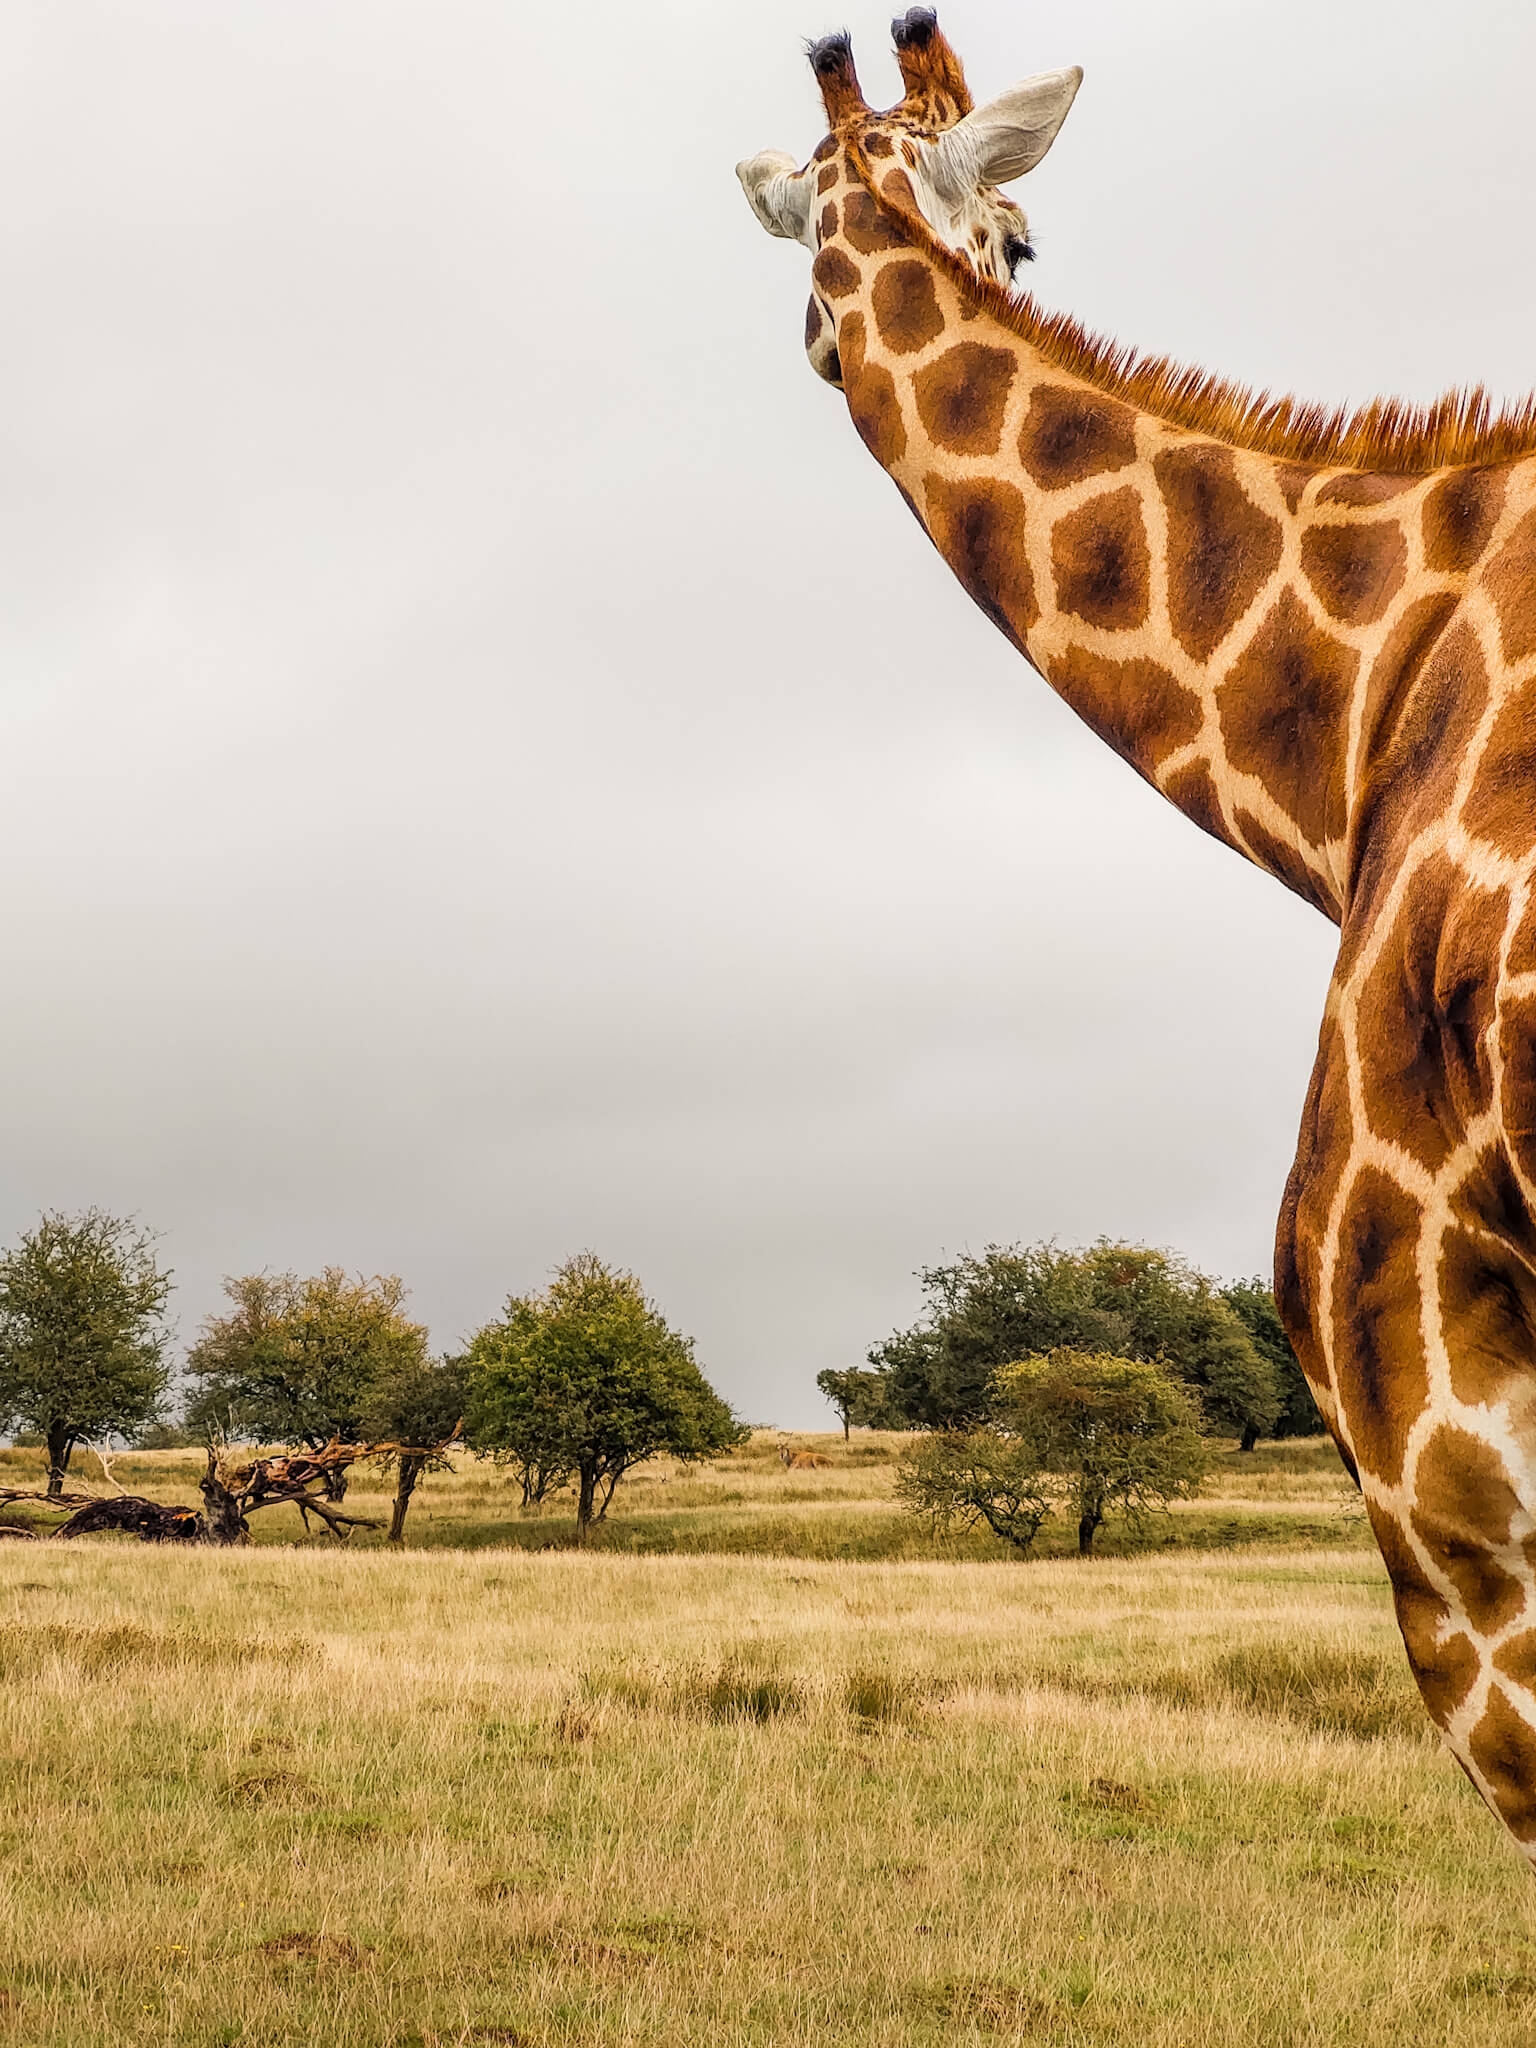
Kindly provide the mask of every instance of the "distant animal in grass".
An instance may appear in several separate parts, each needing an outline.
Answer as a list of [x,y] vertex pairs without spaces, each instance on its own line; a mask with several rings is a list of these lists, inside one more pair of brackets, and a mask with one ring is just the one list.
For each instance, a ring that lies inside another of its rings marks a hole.
[[781,1447],[779,1455],[786,1469],[795,1470],[828,1469],[833,1468],[835,1461],[828,1456],[808,1451],[793,1451],[787,1447]]

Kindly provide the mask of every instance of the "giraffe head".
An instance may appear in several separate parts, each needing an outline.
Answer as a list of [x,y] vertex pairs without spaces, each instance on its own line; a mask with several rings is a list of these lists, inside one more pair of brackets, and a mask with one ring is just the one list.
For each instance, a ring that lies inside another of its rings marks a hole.
[[[856,212],[877,179],[883,197],[921,213],[936,236],[971,263],[980,276],[1008,287],[1021,263],[1033,259],[1027,216],[997,187],[1030,171],[1044,157],[1067,115],[1083,75],[1078,67],[1032,77],[981,107],[974,106],[959,59],[939,30],[932,9],[916,6],[891,26],[905,91],[902,102],[884,113],[873,112],[862,97],[846,32],[826,37],[808,47],[829,122],[829,133],[804,168],[783,152],[765,151],[739,164],[736,170],[752,209],[770,234],[802,243],[815,255],[840,215],[838,196],[854,195]],[[841,386],[833,318],[814,289],[807,311],[806,348],[813,368],[830,383]]]

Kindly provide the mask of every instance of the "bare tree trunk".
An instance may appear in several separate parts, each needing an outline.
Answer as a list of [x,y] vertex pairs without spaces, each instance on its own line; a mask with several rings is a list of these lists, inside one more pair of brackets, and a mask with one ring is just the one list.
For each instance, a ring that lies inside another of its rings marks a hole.
[[55,1498],[62,1494],[72,1448],[72,1437],[67,1423],[57,1421],[50,1424],[47,1434],[48,1475],[47,1493],[50,1498]]
[[1244,1428],[1239,1448],[1242,1453],[1253,1453],[1259,1436],[1258,1425],[1250,1423]]
[[207,1471],[199,1486],[204,1500],[204,1517],[210,1542],[226,1546],[244,1544],[249,1540],[249,1533],[240,1510],[239,1500],[219,1478],[217,1454],[211,1447],[207,1455]]
[[410,1500],[426,1461],[424,1457],[402,1453],[399,1460],[397,1489],[387,1541],[392,1544],[403,1544],[403,1533]]
[[593,1515],[595,1491],[595,1473],[584,1465],[580,1472],[577,1518],[577,1541],[581,1546],[587,1543]]
[[347,1468],[331,1468],[322,1475],[322,1492],[329,1502],[338,1504],[345,1500],[349,1475]]
[[842,1416],[842,1420],[845,1445],[850,1442],[850,1416],[848,1411],[844,1410]]
[[1093,1509],[1083,1515],[1080,1520],[1078,1535],[1078,1553],[1081,1558],[1091,1556],[1094,1539],[1102,1520],[1102,1510]]

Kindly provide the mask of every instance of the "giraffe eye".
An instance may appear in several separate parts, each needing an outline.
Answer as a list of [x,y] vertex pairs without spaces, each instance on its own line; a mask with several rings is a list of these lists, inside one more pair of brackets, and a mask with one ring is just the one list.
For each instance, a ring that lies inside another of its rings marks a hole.
[[1003,250],[1004,259],[1011,272],[1016,271],[1021,262],[1034,262],[1036,254],[1034,247],[1027,237],[1009,236],[1004,243]]

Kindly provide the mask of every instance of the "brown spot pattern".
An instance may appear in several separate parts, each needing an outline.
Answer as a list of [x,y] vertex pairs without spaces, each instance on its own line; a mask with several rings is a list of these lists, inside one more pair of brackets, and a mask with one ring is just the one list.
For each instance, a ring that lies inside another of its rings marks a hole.
[[1521,661],[1536,649],[1536,510],[1525,515],[1500,549],[1487,573],[1486,586],[1498,610],[1503,654],[1510,663]]
[[872,158],[883,158],[893,154],[894,146],[890,137],[881,130],[869,130],[862,136],[862,144],[866,155]]
[[1150,600],[1150,557],[1139,494],[1130,486],[1095,497],[1058,522],[1052,536],[1052,564],[1059,610],[1106,630],[1130,630],[1142,624],[1148,616]]
[[1412,477],[1350,472],[1331,478],[1320,487],[1316,499],[1318,505],[1332,504],[1349,507],[1370,506],[1393,499],[1412,487],[1417,480]]
[[929,267],[915,258],[888,263],[877,275],[871,294],[871,306],[881,339],[895,354],[911,354],[923,348],[942,332],[945,324]]
[[905,454],[907,433],[894,380],[884,366],[863,363],[861,349],[859,366],[855,372],[846,353],[842,360],[843,379],[851,417],[862,440],[881,467],[890,468]]
[[1118,470],[1136,458],[1134,413],[1126,405],[1077,388],[1045,384],[1034,389],[1020,434],[1019,457],[1040,487],[1051,490],[1067,487],[1094,475]]
[[816,189],[819,196],[829,191],[837,184],[840,174],[838,167],[834,164],[824,164],[817,174]]
[[844,201],[844,233],[850,244],[861,254],[878,254],[909,247],[908,239],[895,222],[878,207],[870,194],[860,187],[848,192]]
[[1307,487],[1317,472],[1298,464],[1278,463],[1275,470],[1276,481],[1288,508],[1292,515],[1296,512]]
[[880,182],[881,193],[898,207],[914,212],[918,211],[915,192],[908,174],[899,168],[886,173]]
[[1219,794],[1206,763],[1197,761],[1187,764],[1165,779],[1160,778],[1158,787],[1171,803],[1205,831],[1228,845],[1232,844]]
[[914,382],[917,407],[924,429],[938,446],[958,454],[983,456],[995,454],[1000,446],[1003,416],[1017,368],[1013,352],[973,342],[959,343],[919,372]]
[[1442,1425],[1431,1435],[1418,1460],[1412,1527],[1431,1557],[1457,1589],[1468,1621],[1477,1633],[1498,1632],[1519,1616],[1525,1602],[1522,1582],[1492,1554],[1507,1541],[1519,1501],[1492,1449],[1468,1432]]
[[1469,1406],[1504,1400],[1514,1395],[1536,1391],[1536,1282],[1527,1263],[1510,1249],[1458,1226],[1448,1230],[1441,1241],[1439,1287],[1454,1393]]
[[1507,854],[1524,855],[1536,841],[1536,717],[1533,713],[1531,686],[1527,683],[1497,715],[1461,815],[1467,832],[1491,843]]
[[1402,712],[1423,665],[1458,602],[1453,593],[1441,592],[1410,604],[1384,642],[1367,679],[1364,704],[1362,768],[1390,747]]
[[1335,923],[1339,922],[1341,912],[1332,887],[1311,866],[1298,846],[1278,837],[1256,816],[1239,807],[1234,813],[1234,826],[1247,845],[1256,863],[1285,883],[1291,890],[1319,909]]
[[818,235],[821,242],[828,242],[837,231],[838,221],[838,210],[835,202],[830,201],[823,207],[818,224]]
[[1536,1182],[1536,999],[1506,999],[1499,1019],[1499,1040],[1502,1065],[1500,1106],[1503,1128],[1515,1162],[1528,1182]]
[[1487,1709],[1471,1735],[1469,1745],[1471,1757],[1486,1782],[1498,1812],[1517,1839],[1525,1843],[1536,1837],[1536,1734],[1497,1686],[1490,1691]]
[[990,479],[955,483],[931,473],[924,484],[929,530],[937,547],[975,602],[1016,645],[1023,646],[1025,636],[1038,617],[1038,606],[1024,545],[1028,511],[1023,495],[1012,486]]
[[1360,1170],[1349,1191],[1339,1232],[1330,1310],[1335,1336],[1335,1370],[1340,1403],[1363,1465],[1390,1486],[1401,1478],[1404,1438],[1427,1400],[1428,1382],[1420,1320],[1415,1252],[1420,1220],[1417,1206],[1397,1184],[1372,1166]]
[[1390,886],[1400,866],[1402,841],[1419,820],[1443,815],[1451,799],[1466,747],[1480,719],[1487,695],[1487,677],[1476,639],[1467,624],[1453,625],[1431,650],[1390,741],[1380,752],[1368,781],[1361,786],[1354,831],[1359,858],[1355,898],[1367,903]]
[[1359,1046],[1372,1126],[1401,1145],[1429,1170],[1436,1171],[1460,1142],[1467,1120],[1489,1104],[1492,1084],[1486,1035],[1494,1015],[1494,961],[1507,910],[1507,898],[1472,890],[1448,858],[1438,854],[1424,861],[1410,878],[1396,922],[1358,996]]
[[1343,825],[1341,778],[1320,771],[1345,716],[1358,665],[1358,654],[1317,627],[1293,591],[1286,590],[1229,672],[1218,696],[1219,715],[1232,767],[1260,779],[1308,842],[1317,846]]
[[1355,524],[1313,526],[1303,535],[1301,547],[1303,569],[1325,609],[1338,620],[1357,626],[1372,623],[1381,618],[1402,586],[1406,573],[1408,546],[1398,523],[1373,521]]
[[1431,1716],[1443,1727],[1469,1692],[1480,1670],[1477,1652],[1464,1634],[1456,1633],[1442,1641],[1441,1628],[1451,1618],[1448,1604],[1428,1580],[1402,1530],[1385,1510],[1372,1502],[1367,1511],[1392,1584],[1396,1611],[1412,1671]]
[[1052,685],[1079,716],[1120,754],[1150,776],[1160,759],[1196,738],[1203,718],[1199,699],[1165,669],[1150,660],[1115,661],[1074,645],[1063,652],[1053,665]]
[[1423,509],[1423,534],[1426,564],[1430,570],[1443,573],[1462,573],[1471,568],[1484,551],[1496,525],[1505,494],[1505,481],[1501,471],[1478,468],[1454,471],[1430,490]]
[[840,247],[822,248],[815,258],[812,267],[812,277],[818,289],[825,297],[835,299],[848,296],[858,290],[862,279],[858,268]]
[[1251,502],[1237,480],[1232,452],[1207,443],[1165,451],[1154,459],[1154,471],[1168,510],[1168,565],[1171,625],[1182,646],[1196,661],[1205,661],[1245,611],[1279,564],[1281,548],[1280,525]]

